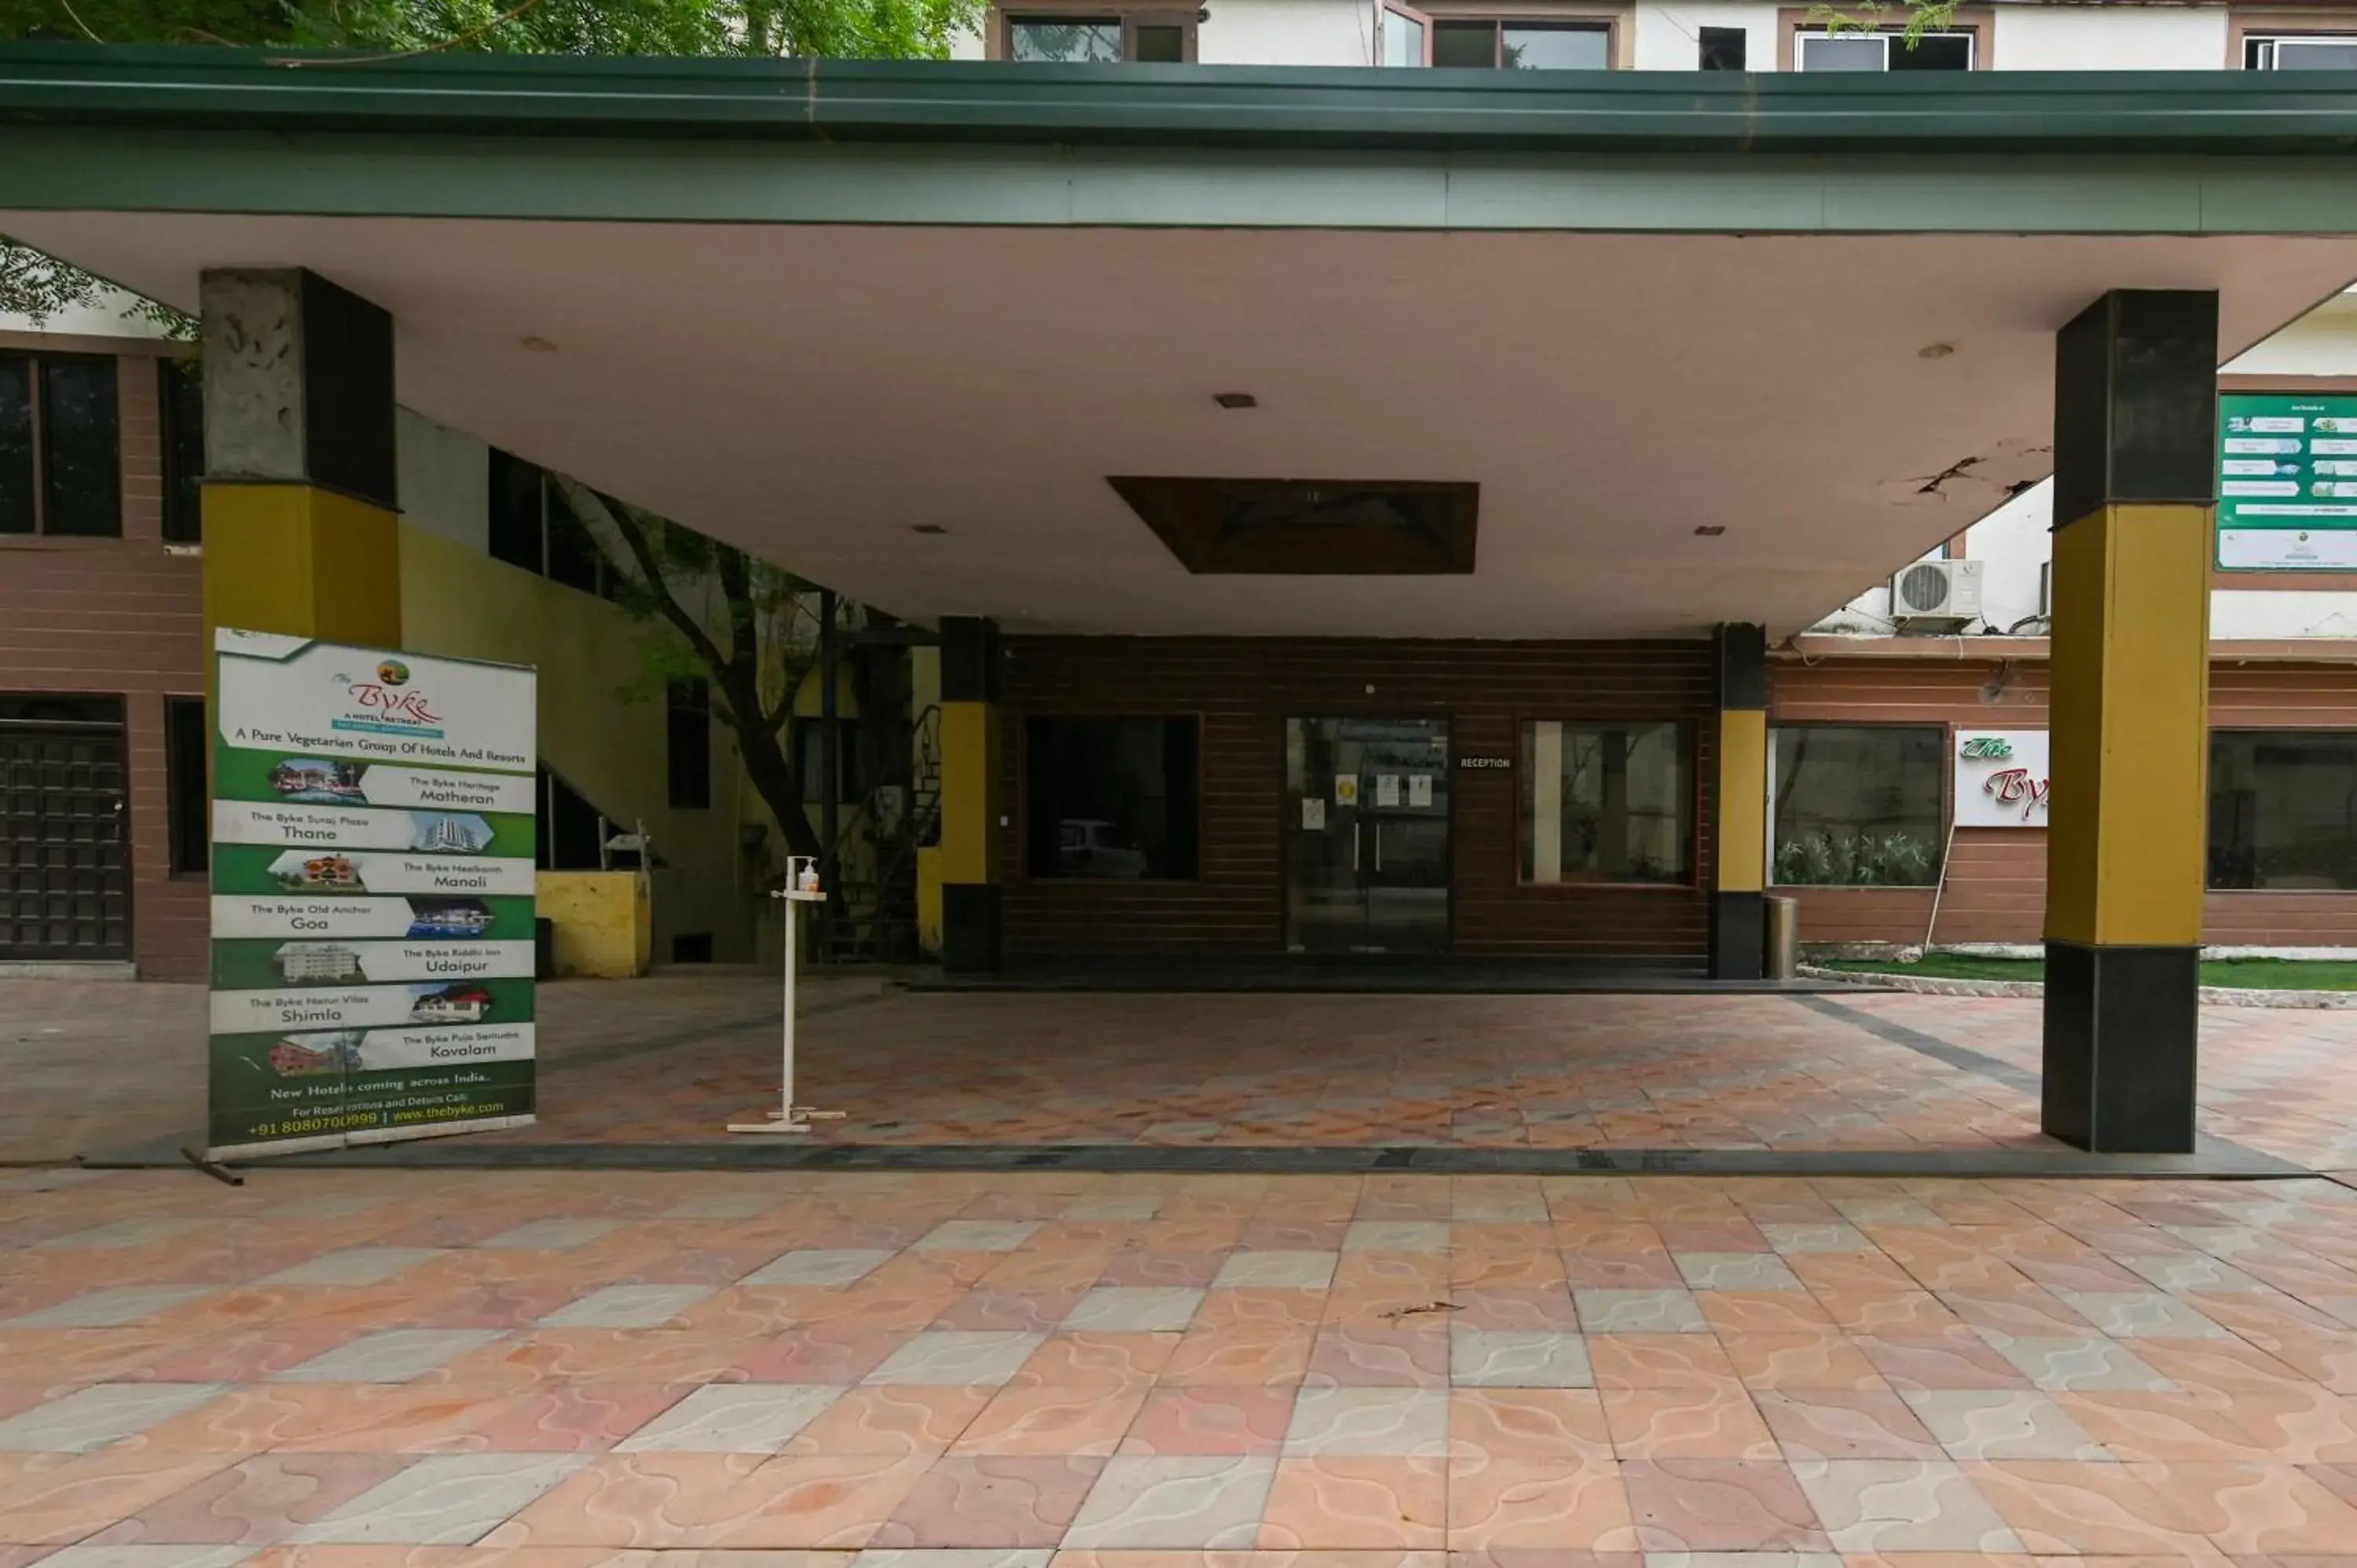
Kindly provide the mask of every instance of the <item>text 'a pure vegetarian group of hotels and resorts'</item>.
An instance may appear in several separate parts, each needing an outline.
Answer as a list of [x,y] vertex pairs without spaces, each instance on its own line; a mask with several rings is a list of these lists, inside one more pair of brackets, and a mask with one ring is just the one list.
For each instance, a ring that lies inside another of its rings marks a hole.
[[212,799],[210,1147],[214,1155],[326,1147],[509,1125],[532,1119],[534,1104],[536,674],[530,669],[225,629],[216,633],[218,697]]

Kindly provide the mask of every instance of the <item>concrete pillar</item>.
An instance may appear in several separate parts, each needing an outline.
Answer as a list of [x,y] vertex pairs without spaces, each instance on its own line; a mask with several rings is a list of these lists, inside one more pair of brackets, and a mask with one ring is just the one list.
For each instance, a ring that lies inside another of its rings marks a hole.
[[1728,623],[1715,629],[1713,646],[1717,713],[1714,875],[1709,923],[1709,974],[1716,980],[1759,980],[1764,973],[1764,886],[1766,862],[1767,728],[1768,676],[1764,629],[1757,624]]
[[2216,468],[2217,294],[2210,291],[2113,291],[2093,303],[2057,335],[2050,829],[2041,1126],[2048,1134],[2086,1149],[2109,1152],[2190,1152],[2194,1146],[2198,964],[2205,875],[2208,609]]
[[949,617],[941,621],[941,788],[939,862],[942,885],[942,964],[947,972],[989,972],[1002,965],[1000,863],[1003,834],[1001,729],[999,713],[1002,655],[996,625],[985,618]]
[[267,631],[383,647],[401,645],[392,317],[382,308],[303,269],[223,269],[206,272],[201,281],[206,465],[202,503],[207,647],[215,627]]

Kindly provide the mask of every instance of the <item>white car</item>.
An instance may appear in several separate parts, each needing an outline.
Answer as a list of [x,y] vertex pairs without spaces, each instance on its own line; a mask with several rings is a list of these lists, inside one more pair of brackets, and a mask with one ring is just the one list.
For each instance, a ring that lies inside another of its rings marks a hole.
[[1092,819],[1066,819],[1061,822],[1058,861],[1059,874],[1065,876],[1138,879],[1147,875],[1147,862],[1144,852],[1118,844],[1114,822]]

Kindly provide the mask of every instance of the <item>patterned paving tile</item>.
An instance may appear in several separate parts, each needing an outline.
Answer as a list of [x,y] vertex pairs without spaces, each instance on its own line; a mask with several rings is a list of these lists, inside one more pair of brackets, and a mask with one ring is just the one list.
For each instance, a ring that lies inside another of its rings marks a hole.
[[426,1456],[290,1534],[291,1541],[368,1544],[465,1545],[473,1543],[588,1461],[576,1455],[483,1454]]
[[502,1337],[497,1330],[412,1328],[385,1330],[364,1336],[321,1355],[272,1374],[276,1380],[331,1382],[401,1382],[418,1378]]
[[89,1453],[212,1402],[225,1391],[223,1384],[140,1383],[92,1384],[0,1421],[0,1452]]

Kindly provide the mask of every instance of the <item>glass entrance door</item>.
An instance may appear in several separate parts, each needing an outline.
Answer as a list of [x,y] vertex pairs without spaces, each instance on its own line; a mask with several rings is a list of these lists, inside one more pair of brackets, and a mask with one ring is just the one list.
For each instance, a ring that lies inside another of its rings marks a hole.
[[1291,718],[1286,723],[1286,941],[1288,951],[1311,954],[1432,952],[1447,950],[1449,940],[1448,723],[1445,718]]

